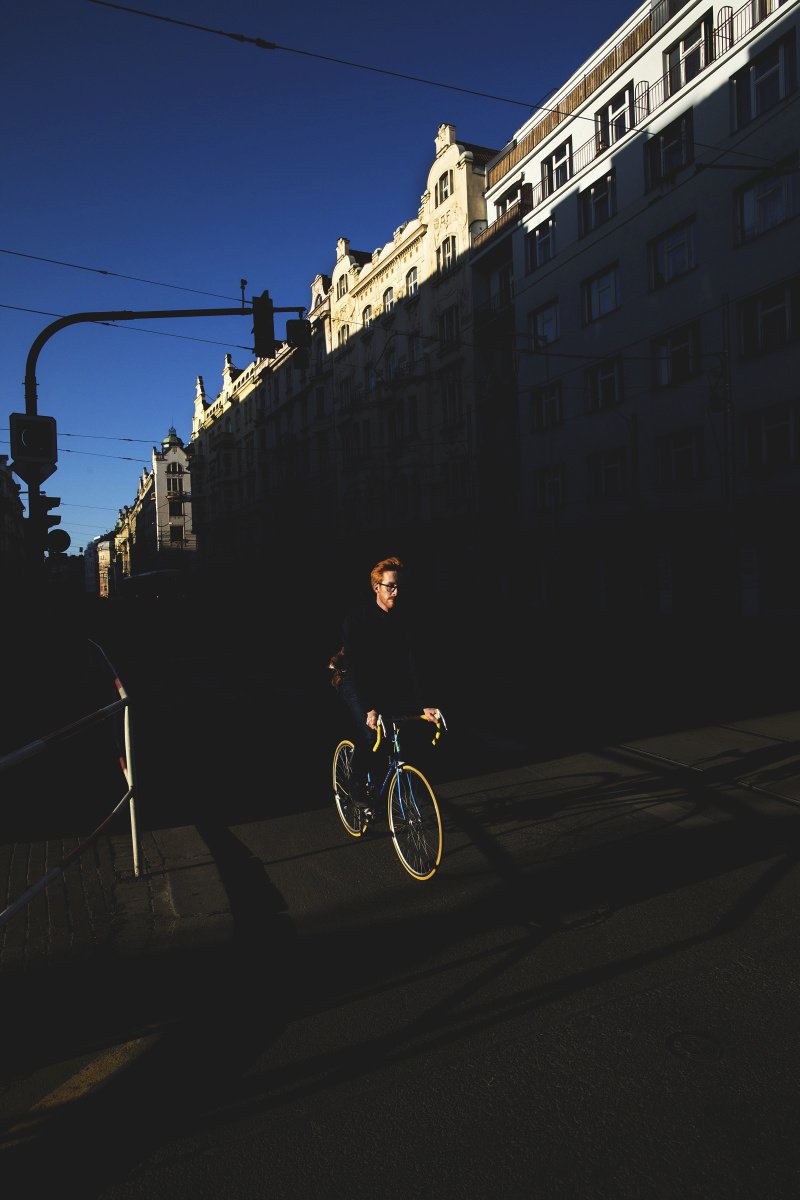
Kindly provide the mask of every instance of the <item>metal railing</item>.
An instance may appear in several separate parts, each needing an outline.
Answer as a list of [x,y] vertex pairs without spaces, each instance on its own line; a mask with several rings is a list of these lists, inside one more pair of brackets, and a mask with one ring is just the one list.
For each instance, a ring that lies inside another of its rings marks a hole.
[[135,809],[134,760],[128,695],[106,653],[97,643],[89,639],[89,643],[97,649],[110,669],[118,696],[116,701],[0,757],[0,774],[46,752],[56,744],[76,736],[117,714],[122,714],[124,733],[124,756],[119,759],[127,786],[124,794],[106,817],[95,830],[0,913],[0,927],[8,923],[11,918],[57,878],[94,843],[125,803],[129,805],[133,866],[134,876],[139,877],[139,844]]

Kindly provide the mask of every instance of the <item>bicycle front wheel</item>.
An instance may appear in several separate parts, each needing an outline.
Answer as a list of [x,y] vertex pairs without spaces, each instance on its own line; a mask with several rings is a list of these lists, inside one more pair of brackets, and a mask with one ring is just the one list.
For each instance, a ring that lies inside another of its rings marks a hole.
[[443,845],[441,817],[433,789],[420,771],[409,764],[402,764],[391,781],[388,797],[388,816],[393,845],[402,865],[411,876],[419,880],[427,880],[434,874],[440,862]]
[[348,739],[344,739],[338,745],[334,753],[332,771],[335,802],[338,814],[347,832],[354,837],[362,836],[366,828],[367,820],[362,809],[355,804],[353,796],[354,784],[352,777],[352,761],[354,750],[354,743]]

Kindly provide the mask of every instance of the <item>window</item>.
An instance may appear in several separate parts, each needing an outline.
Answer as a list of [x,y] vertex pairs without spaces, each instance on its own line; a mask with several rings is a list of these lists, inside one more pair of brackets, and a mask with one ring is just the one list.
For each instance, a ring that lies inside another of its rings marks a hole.
[[348,291],[348,278],[346,274],[339,277],[337,282],[336,291],[337,299],[341,299]]
[[685,113],[648,140],[645,145],[645,161],[646,189],[651,189],[668,180],[679,170],[693,161],[693,130],[692,109]]
[[382,300],[384,313],[389,313],[395,308],[395,302],[393,288],[389,287],[384,291]]
[[633,82],[629,84],[616,95],[600,110],[595,115],[596,147],[598,155],[616,142],[635,125],[634,92]]
[[587,406],[590,411],[598,411],[621,403],[623,397],[622,393],[623,367],[621,357],[612,357],[586,368],[584,374],[584,384],[587,401]]
[[437,270],[441,272],[449,270],[454,264],[456,256],[456,241],[455,236],[446,237],[437,250]]
[[660,29],[675,15],[685,6],[688,0],[660,0],[652,5],[652,15],[653,33]]
[[788,0],[751,0],[752,6],[752,16],[753,24],[757,24],[768,16],[779,9],[783,4],[788,2]]
[[534,352],[559,339],[559,313],[557,300],[553,300],[529,313],[529,331]]
[[552,512],[564,506],[565,486],[564,467],[559,465],[536,471],[534,478],[534,502],[537,510],[541,512]]
[[556,226],[554,216],[548,219],[526,235],[525,241],[526,251],[526,270],[531,272],[543,265],[554,257],[556,250]]
[[784,467],[797,461],[797,414],[795,408],[788,403],[780,403],[749,415],[745,421],[745,454],[747,466],[750,470],[759,470]]
[[364,329],[368,329],[372,323],[373,319],[373,311],[371,305],[366,305],[362,312],[362,326]]
[[531,392],[530,415],[530,424],[532,432],[541,432],[552,428],[563,423],[564,417],[561,381],[555,381],[542,387],[536,388]]
[[183,513],[182,501],[178,500],[170,500],[168,506],[168,513],[169,517],[181,517]]
[[459,311],[457,305],[452,305],[442,311],[438,318],[438,336],[442,348],[451,348],[452,344],[457,341],[459,334]]
[[696,267],[695,250],[695,221],[693,219],[677,226],[653,241],[648,247],[649,277],[650,289],[662,287]]
[[408,297],[415,295],[418,290],[418,271],[416,267],[412,267],[406,274],[406,293]]
[[514,295],[513,267],[510,263],[502,265],[492,277],[492,288],[490,300],[492,309],[501,309],[510,304]]
[[450,370],[442,376],[441,383],[442,407],[442,418],[444,431],[455,432],[461,428],[463,417],[463,398],[460,371]]
[[796,154],[791,160],[786,160],[773,172],[756,182],[742,188],[736,194],[737,242],[743,243],[754,239],[796,216],[800,210],[800,188],[798,184],[798,162]]
[[620,287],[618,266],[615,264],[582,283],[584,323],[591,323],[612,312],[620,306]]
[[542,196],[547,196],[557,189],[563,186],[572,177],[573,171],[571,139],[567,139],[541,163],[542,181]]
[[340,327],[337,334],[337,346],[340,348],[346,345],[349,337],[349,326],[345,324]]
[[664,54],[665,95],[671,96],[697,76],[708,64],[712,59],[713,12],[709,12],[704,18],[695,24],[675,43]]
[[342,409],[348,409],[352,401],[352,379],[348,376],[338,379],[336,385],[336,398],[338,406]]
[[656,459],[657,481],[661,487],[673,487],[701,481],[704,475],[703,432],[702,428],[691,428],[660,436],[656,441]]
[[502,194],[495,202],[495,206],[496,220],[502,216],[521,200],[523,189],[522,180],[518,180]]
[[435,186],[435,206],[439,206],[443,201],[450,197],[453,191],[453,174],[452,170],[448,170],[440,176]]
[[661,388],[676,385],[699,374],[700,370],[700,333],[698,324],[693,323],[676,328],[653,340],[651,347],[654,387]]
[[601,226],[616,214],[616,199],[615,172],[612,168],[610,172],[579,193],[578,202],[579,202],[580,234],[584,236]]
[[800,290],[800,277],[796,277],[765,290],[739,303],[737,312],[740,350],[744,356],[771,351],[796,340],[799,336]]
[[176,464],[169,464],[167,468],[167,477],[166,482],[168,494],[183,494],[183,479],[181,467]]
[[795,41],[793,33],[774,44],[734,75],[732,80],[736,129],[742,127],[771,109],[787,96],[796,86]]
[[626,492],[626,452],[622,447],[591,456],[589,460],[590,488],[593,498],[601,500],[612,500],[621,498]]
[[170,544],[183,543],[183,527],[179,525],[169,525]]

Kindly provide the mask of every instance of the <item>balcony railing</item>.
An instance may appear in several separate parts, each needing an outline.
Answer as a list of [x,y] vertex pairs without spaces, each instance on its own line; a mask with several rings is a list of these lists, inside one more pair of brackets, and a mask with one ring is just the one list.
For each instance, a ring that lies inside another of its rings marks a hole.
[[[704,45],[692,48],[680,61],[651,85],[645,82],[637,84],[628,122],[623,130],[610,126],[604,137],[598,133],[570,154],[566,165],[555,178],[544,179],[531,188],[530,203],[526,209],[519,200],[473,238],[472,248],[477,249],[519,221],[524,213],[538,207],[556,191],[563,187],[613,144],[638,126],[663,104],[747,36],[753,28],[779,10],[778,0],[749,0],[738,11],[727,5],[719,10],[718,21],[710,40],[711,53]],[[648,14],[572,92],[489,170],[487,186],[494,186],[556,128],[570,116],[580,104],[607,82],[611,75],[661,30],[666,18],[668,0]]]

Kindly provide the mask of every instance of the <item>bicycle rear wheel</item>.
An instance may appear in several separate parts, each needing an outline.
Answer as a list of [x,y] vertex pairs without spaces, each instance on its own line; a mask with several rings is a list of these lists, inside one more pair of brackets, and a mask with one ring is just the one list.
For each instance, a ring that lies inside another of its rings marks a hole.
[[353,798],[355,782],[352,778],[352,761],[355,743],[348,739],[343,739],[338,745],[334,753],[332,771],[335,803],[338,814],[347,832],[354,837],[361,837],[365,831],[368,821],[363,810],[356,805]]
[[410,764],[402,764],[391,781],[388,797],[388,816],[393,845],[402,865],[411,876],[419,880],[427,880],[435,873],[441,858],[443,843],[441,817],[433,789],[422,773]]

